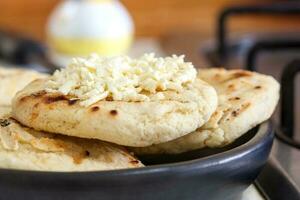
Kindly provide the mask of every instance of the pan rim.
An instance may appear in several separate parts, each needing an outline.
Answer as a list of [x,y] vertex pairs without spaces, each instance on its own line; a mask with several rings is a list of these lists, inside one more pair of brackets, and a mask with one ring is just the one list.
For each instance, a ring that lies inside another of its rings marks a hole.
[[273,139],[274,135],[272,126],[270,122],[266,121],[258,125],[257,131],[253,137],[248,141],[241,145],[229,150],[204,157],[191,160],[172,163],[162,164],[147,166],[139,168],[122,169],[110,170],[98,171],[76,172],[57,172],[25,170],[9,169],[0,168],[0,173],[9,173],[26,175],[33,176],[42,176],[40,177],[54,176],[58,178],[66,178],[71,177],[76,179],[76,177],[80,178],[83,176],[88,178],[99,177],[116,177],[134,175],[141,174],[145,175],[154,174],[162,174],[170,172],[178,172],[190,170],[199,170],[205,168],[212,167],[218,164],[231,162],[259,149]]

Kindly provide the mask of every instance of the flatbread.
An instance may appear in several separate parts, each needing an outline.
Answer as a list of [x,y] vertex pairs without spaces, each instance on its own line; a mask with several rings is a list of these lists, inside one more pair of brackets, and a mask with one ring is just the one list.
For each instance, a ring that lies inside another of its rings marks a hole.
[[46,80],[40,80],[34,81],[16,95],[13,101],[13,109],[12,113],[13,117],[25,125],[36,129],[56,133],[85,138],[94,138],[126,146],[132,146],[141,147],[164,142],[172,140],[194,131],[208,120],[217,107],[217,97],[215,89],[199,79],[196,79],[194,86],[179,93],[170,91],[162,92],[167,100],[158,100],[139,102],[110,101],[106,100],[100,101],[88,107],[80,106],[78,101],[58,93],[48,93],[44,91]]
[[29,83],[34,80],[38,78],[44,78],[47,76],[44,74],[42,74],[34,71],[21,69],[13,68],[6,68],[0,67],[0,105],[11,105],[11,101],[14,96],[16,92],[22,89]]
[[9,117],[10,107],[0,107],[0,168],[12,169],[50,171],[83,171],[106,170],[142,167],[142,163],[134,157],[127,151],[123,148],[117,145],[95,140],[83,139],[66,136],[35,131],[35,130],[22,126],[15,120]]
[[272,77],[252,72],[241,70],[229,70],[215,68],[211,69],[203,69],[199,71],[199,77],[211,85],[217,90],[218,96],[218,107],[208,122],[204,126],[185,136],[169,142],[142,148],[131,148],[137,154],[175,154],[202,148],[207,147],[213,148],[222,147],[231,143],[252,128],[270,118],[278,102],[279,96],[279,83]]

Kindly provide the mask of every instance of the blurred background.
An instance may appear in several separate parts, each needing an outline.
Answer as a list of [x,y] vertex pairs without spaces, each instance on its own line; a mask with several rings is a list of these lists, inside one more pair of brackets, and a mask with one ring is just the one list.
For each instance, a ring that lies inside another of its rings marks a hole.
[[[72,56],[79,54],[87,54],[87,52],[99,50],[99,53],[110,55],[125,53],[136,56],[144,52],[154,51],[160,54],[186,54],[187,58],[192,61],[198,66],[209,64],[198,54],[201,48],[211,41],[216,41],[218,26],[218,18],[224,9],[234,6],[245,6],[272,5],[280,3],[286,4],[294,1],[260,0],[212,0],[208,1],[192,0],[119,0],[49,0],[45,1],[35,0],[1,0],[0,5],[0,30],[40,42],[54,51],[49,58],[57,65],[63,65],[67,62],[63,55]],[[271,33],[284,31],[288,32],[300,30],[300,23],[299,16],[281,15],[262,15],[250,14],[231,17],[226,24],[226,28],[232,37],[246,33]],[[80,9],[74,5],[65,6],[65,4],[77,4],[82,8],[82,4],[100,5],[117,4],[122,4],[125,8],[110,9],[100,8],[91,12],[89,9]],[[87,39],[98,36],[98,43],[94,41],[81,41],[77,43],[73,40]],[[70,20],[62,23],[64,15],[69,16]],[[90,15],[79,14],[87,11]]]
[[[275,123],[277,137],[284,143],[275,140],[272,154],[278,161],[296,184],[300,188],[300,150],[300,106],[295,104],[300,101],[300,76],[295,75],[300,71],[300,0],[294,0],[140,0],[13,0],[0,0],[0,65],[33,68],[39,71],[51,73],[57,68],[66,66],[70,58],[76,56],[85,56],[93,52],[103,55],[110,56],[125,54],[135,57],[147,52],[154,52],[160,56],[175,54],[185,54],[188,61],[192,61],[196,68],[211,67],[242,68],[271,75],[281,82],[281,101],[273,119]],[[284,187],[280,184],[278,188]]]
[[[281,2],[274,0],[212,0],[208,1],[194,0],[121,0],[123,4],[128,10],[132,17],[135,23],[137,37],[162,37],[173,32],[198,32],[207,36],[215,33],[216,18],[221,10],[232,5],[243,5],[264,4],[274,2]],[[32,37],[41,41],[45,41],[46,37],[45,32],[45,25],[50,14],[61,0],[48,0],[44,1],[36,0],[2,0],[0,3],[1,12],[0,13],[0,27],[9,30],[17,31]],[[234,20],[231,24],[235,31],[246,30],[253,30],[253,28],[262,30],[276,28],[295,28],[300,26],[299,18],[289,18],[289,20],[276,20],[272,17],[265,16],[262,20],[260,17],[258,22],[257,18],[246,16],[242,18]]]
[[[212,0],[208,1],[196,0],[42,0],[0,0],[0,64],[34,68],[39,71],[52,72],[57,68],[66,66],[71,57],[78,56],[86,56],[94,52],[101,55],[110,56],[125,54],[135,57],[148,52],[153,52],[160,56],[165,56],[173,54],[185,54],[188,61],[192,61],[196,68],[209,67],[244,68],[272,75],[278,79],[282,79],[282,73],[292,61],[300,58],[300,2],[296,0]],[[295,130],[299,130],[300,123],[295,123]],[[300,106],[298,106],[295,113],[300,113]],[[295,78],[296,83],[300,86],[300,80]],[[299,90],[296,90],[296,96],[300,97]],[[279,121],[279,117],[275,118]]]

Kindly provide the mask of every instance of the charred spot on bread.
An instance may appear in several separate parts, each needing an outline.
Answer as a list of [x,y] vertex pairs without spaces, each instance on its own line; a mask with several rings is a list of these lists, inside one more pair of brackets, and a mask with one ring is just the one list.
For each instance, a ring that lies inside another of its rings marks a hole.
[[[235,70],[231,75],[230,77],[222,81],[222,83],[228,82],[234,80],[234,79],[238,79],[244,77],[248,77],[252,76],[252,73],[248,71],[242,70]],[[234,87],[233,85],[232,87]]]
[[70,106],[75,104],[78,100],[79,99],[69,99],[68,101],[68,105],[70,105]]
[[39,91],[35,93],[33,93],[29,96],[36,98],[38,98],[45,95],[46,93],[46,91],[42,90],[43,91]]
[[232,97],[228,99],[229,101],[240,100],[242,98],[238,97]]
[[31,121],[35,120],[39,115],[39,113],[33,112],[31,116]]
[[216,73],[214,76],[215,79],[217,79],[221,77],[220,73]]
[[37,108],[39,105],[39,103],[35,103],[34,106],[34,108]]
[[5,127],[10,125],[10,121],[7,119],[0,119],[0,125],[1,127]]
[[215,111],[212,115],[211,117],[213,117],[217,115],[218,115],[219,112],[217,111]]
[[91,112],[95,112],[101,109],[100,108],[99,106],[94,106],[90,108]]
[[118,114],[117,110],[111,110],[110,113],[112,116],[116,116]]
[[258,86],[260,85],[253,87],[256,89],[261,89],[262,87],[263,86]]
[[79,154],[74,154],[73,156],[72,154],[73,162],[73,163],[78,165],[81,164],[84,158],[84,156]]
[[237,117],[240,113],[246,110],[251,104],[252,103],[248,102],[243,104],[242,103],[241,108],[235,109],[237,110],[232,111],[232,113],[231,113],[233,117]]
[[139,161],[137,160],[130,160],[130,163],[134,165],[139,164]]
[[87,149],[85,152],[85,156],[87,157],[90,156],[90,153]]
[[237,71],[233,73],[234,78],[238,78],[243,77],[252,76],[252,73],[248,71],[242,70],[237,70]]
[[25,96],[21,98],[20,97],[20,102],[22,102],[26,101],[29,96]]
[[232,111],[232,113],[233,117],[237,117],[239,113],[237,110],[236,110]]
[[46,93],[46,91],[42,90],[43,91],[39,91],[26,96],[22,96],[24,97],[20,98],[20,102],[23,102],[30,98],[38,98],[44,96]]
[[248,102],[243,104],[242,105],[242,110],[244,110],[248,108],[251,104],[252,103]]
[[[41,92],[34,93],[28,96],[22,97],[20,100],[21,102],[26,100],[26,99],[31,97],[32,98],[38,98],[43,96],[43,101],[45,104],[49,104],[60,101],[67,101],[68,103],[68,105],[73,105],[79,100],[76,98],[72,98],[71,96],[61,95],[63,94],[45,95],[48,94],[44,91],[39,91]],[[34,107],[38,107],[38,104],[35,104]]]
[[236,88],[235,84],[230,84],[227,86],[228,90],[230,90],[234,91]]
[[44,98],[44,102],[47,104],[49,104],[60,101],[68,101],[69,99],[64,95],[59,95],[55,96],[48,96]]
[[109,96],[108,98],[107,96],[105,100],[108,101],[113,101],[113,98]]

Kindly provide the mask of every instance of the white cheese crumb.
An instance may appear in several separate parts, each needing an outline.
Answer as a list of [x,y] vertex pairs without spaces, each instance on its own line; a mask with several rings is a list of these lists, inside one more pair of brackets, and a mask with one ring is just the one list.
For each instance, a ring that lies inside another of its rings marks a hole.
[[[117,101],[149,101],[147,94],[156,94],[162,91],[170,90],[181,92],[187,84],[194,82],[197,72],[192,64],[184,61],[184,56],[174,56],[165,58],[157,57],[153,53],[145,54],[137,59],[133,59],[127,56],[109,57],[103,57],[93,54],[86,58],[74,58],[66,68],[56,71],[46,84],[46,92],[60,92],[65,95],[71,95],[79,98],[81,106],[88,106],[98,101],[108,98]],[[158,95],[156,99],[162,99],[164,95]]]

